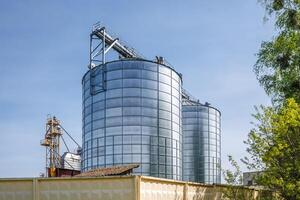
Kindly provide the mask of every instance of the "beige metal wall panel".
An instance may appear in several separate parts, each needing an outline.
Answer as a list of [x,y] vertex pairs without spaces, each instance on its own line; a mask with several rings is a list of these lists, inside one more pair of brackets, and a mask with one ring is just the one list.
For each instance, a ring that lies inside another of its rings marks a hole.
[[170,180],[156,178],[148,177],[141,177],[140,186],[140,200],[183,200],[184,198],[184,184],[181,182],[174,181]]
[[32,179],[21,180],[13,179],[6,179],[0,181],[0,200],[32,200],[33,198],[33,183]]
[[50,179],[40,180],[39,187],[39,199],[42,200],[109,200],[120,199],[131,200],[135,199],[135,180],[133,176],[129,178],[107,178],[87,179],[83,178],[69,179],[56,179],[52,180]]
[[[176,181],[168,179],[163,179],[151,177],[147,177],[141,176],[143,177],[138,177],[140,188],[138,196],[140,200],[219,200],[224,199],[222,197],[224,189],[227,189],[226,185],[207,185],[189,182]],[[243,188],[239,191],[245,198],[242,199],[257,200],[259,196],[257,195],[258,191],[251,189]],[[231,198],[227,198],[228,200]]]
[[220,188],[215,187],[211,186],[197,185],[187,185],[186,190],[186,200],[216,200],[221,199],[222,193],[220,192]]
[[[110,177],[88,178],[42,178],[20,179],[0,179],[0,200],[120,200],[118,199],[127,200],[220,200],[223,192],[227,189],[231,189],[224,185],[206,185],[188,182],[177,181],[173,180],[150,177],[138,176],[123,176],[121,177]],[[254,200],[255,199],[259,199],[259,190],[240,187],[236,187],[244,195],[244,199]]]
[[29,179],[0,179],[0,200],[113,200],[117,199],[128,200],[135,200],[137,197],[137,186],[136,178],[132,176],[126,177],[90,178],[51,178]]

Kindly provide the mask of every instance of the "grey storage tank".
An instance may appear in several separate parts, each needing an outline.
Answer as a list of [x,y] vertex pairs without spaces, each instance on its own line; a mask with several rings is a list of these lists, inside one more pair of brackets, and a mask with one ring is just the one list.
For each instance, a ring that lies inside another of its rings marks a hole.
[[141,59],[130,59],[128,60],[120,60],[109,62],[104,65],[97,66],[89,70],[84,76],[82,81],[83,89],[83,141],[82,164],[82,171],[86,171],[94,168],[128,164],[140,164],[140,167],[134,170],[134,174],[138,174],[182,180],[182,133],[181,129],[182,99],[181,86],[182,82],[181,77],[175,70],[163,64]]
[[190,99],[188,95],[184,95],[182,108],[183,140],[183,180],[210,184],[217,183],[221,183],[221,146],[220,142],[221,136],[221,132],[220,111],[206,103],[205,105],[196,100]]
[[67,169],[79,171],[81,170],[81,156],[78,154],[73,153],[69,152],[65,152],[62,156],[62,167],[63,169]]

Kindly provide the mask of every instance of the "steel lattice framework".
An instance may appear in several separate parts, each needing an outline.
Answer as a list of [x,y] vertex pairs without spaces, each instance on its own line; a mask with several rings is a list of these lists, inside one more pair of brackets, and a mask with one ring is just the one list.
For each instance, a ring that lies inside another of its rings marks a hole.
[[93,27],[92,29],[92,33],[90,35],[90,57],[89,68],[91,69],[98,65],[105,64],[106,62],[106,54],[112,49],[116,51],[122,59],[123,58],[144,58],[140,55],[134,50],[122,44],[119,40],[119,38],[114,38],[106,32],[106,31],[105,27],[100,25],[100,23],[96,23]]

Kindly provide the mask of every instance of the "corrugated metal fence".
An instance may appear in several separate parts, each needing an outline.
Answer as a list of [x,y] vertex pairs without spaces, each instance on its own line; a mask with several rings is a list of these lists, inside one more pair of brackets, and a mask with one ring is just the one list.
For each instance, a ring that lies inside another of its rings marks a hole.
[[[220,186],[204,185],[200,184],[148,177],[140,176],[122,176],[120,177],[86,178],[35,178],[13,179],[0,179],[0,200],[114,200],[169,200],[216,200],[221,199],[222,193],[224,186]],[[257,199],[258,191],[249,189],[249,191],[253,197],[253,199]]]

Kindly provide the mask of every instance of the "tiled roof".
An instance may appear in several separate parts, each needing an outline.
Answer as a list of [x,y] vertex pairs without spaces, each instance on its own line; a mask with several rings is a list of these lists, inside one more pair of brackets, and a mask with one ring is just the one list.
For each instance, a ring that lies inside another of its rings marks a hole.
[[105,176],[118,175],[122,175],[130,173],[132,169],[139,167],[139,165],[137,164],[132,164],[128,165],[123,165],[115,166],[104,168],[100,168],[89,170],[91,171],[84,172],[80,174],[76,175],[76,177],[100,177]]

